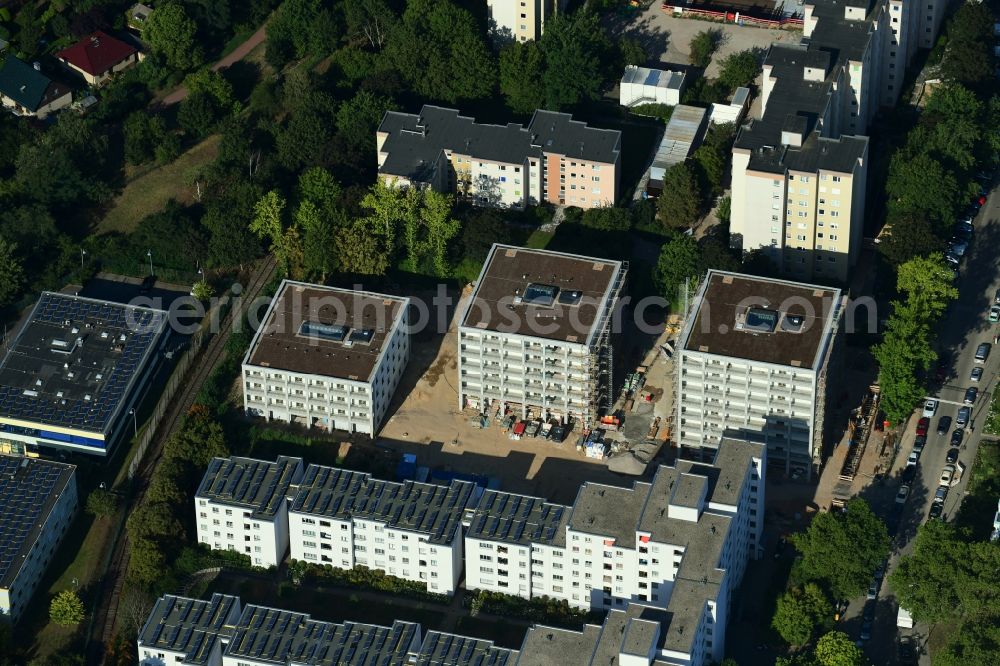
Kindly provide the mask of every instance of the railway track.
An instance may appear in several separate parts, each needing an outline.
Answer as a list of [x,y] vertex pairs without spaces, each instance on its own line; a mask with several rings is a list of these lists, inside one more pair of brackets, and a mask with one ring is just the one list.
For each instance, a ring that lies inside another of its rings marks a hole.
[[[174,398],[160,425],[144,461],[138,468],[131,502],[127,509],[129,513],[141,503],[153,474],[162,457],[163,445],[174,433],[191,407],[205,382],[224,356],[226,344],[233,329],[233,325],[258,296],[274,272],[275,260],[270,256],[256,264],[247,285],[238,296],[240,300],[231,308],[220,324],[219,330],[208,342],[191,365],[183,387]],[[102,579],[102,588],[96,617],[90,637],[89,664],[103,664],[103,647],[114,638],[118,614],[131,552],[131,545],[126,532],[123,528],[116,540],[111,561]]]

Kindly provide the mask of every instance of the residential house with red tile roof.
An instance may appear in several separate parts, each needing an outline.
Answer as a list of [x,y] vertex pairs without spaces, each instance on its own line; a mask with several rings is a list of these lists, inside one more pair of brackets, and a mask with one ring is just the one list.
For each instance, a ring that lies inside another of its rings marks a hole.
[[138,62],[140,55],[136,48],[101,31],[97,31],[56,54],[57,58],[63,63],[83,76],[89,84],[98,85],[109,79],[111,75],[127,68]]

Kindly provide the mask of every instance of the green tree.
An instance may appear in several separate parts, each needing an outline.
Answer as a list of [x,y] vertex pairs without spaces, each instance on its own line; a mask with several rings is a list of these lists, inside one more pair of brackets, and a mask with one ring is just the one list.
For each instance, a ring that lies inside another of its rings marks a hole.
[[77,593],[71,590],[64,590],[56,595],[52,600],[50,604],[50,617],[51,621],[60,626],[73,626],[82,622],[85,617],[85,611],[83,603]]
[[87,513],[99,518],[110,517],[117,513],[119,506],[119,496],[115,493],[98,487],[87,495],[86,506]]
[[967,171],[976,164],[978,152],[983,144],[983,129],[986,124],[984,116],[985,106],[972,91],[956,83],[948,83],[933,90],[920,117],[920,123],[909,135],[908,142],[914,152],[923,151],[933,153],[954,168]]
[[156,154],[155,149],[164,139],[167,133],[166,123],[163,118],[155,114],[151,115],[148,111],[137,111],[128,116],[122,126],[124,141],[124,150],[126,161],[134,165],[142,164],[154,158]]
[[942,254],[936,253],[925,257],[916,257],[900,265],[897,271],[897,289],[907,295],[907,302],[924,321],[935,321],[944,313],[950,302],[958,298],[958,289],[953,284],[953,275]]
[[641,66],[645,65],[649,58],[647,51],[639,40],[627,37],[619,39],[618,47],[621,63],[625,66],[630,65]]
[[0,307],[8,305],[19,295],[24,282],[24,273],[21,260],[17,255],[17,246],[10,243],[4,238],[0,236]]
[[365,90],[361,90],[339,108],[335,116],[338,133],[351,150],[358,151],[369,150],[374,152],[375,144],[373,137],[383,117],[387,111],[399,109],[392,100]]
[[218,122],[222,116],[219,106],[213,97],[208,93],[199,91],[188,95],[180,104],[177,115],[178,124],[188,134],[196,138],[203,138],[214,132]]
[[149,588],[163,580],[164,572],[168,569],[166,558],[160,545],[148,538],[141,537],[132,539],[128,567],[128,579],[142,587]]
[[360,202],[361,207],[368,212],[364,226],[368,228],[373,235],[373,240],[389,258],[394,254],[396,246],[396,229],[403,219],[404,211],[404,191],[386,184],[377,179]]
[[838,631],[831,631],[820,638],[817,642],[815,650],[816,660],[820,666],[863,666],[868,663],[863,653],[845,633]]
[[334,228],[331,220],[321,214],[320,210],[311,200],[303,200],[295,213],[295,224],[302,230],[303,240],[303,265],[308,276],[318,277],[321,283],[325,283],[327,275],[334,270],[336,266],[334,250]]
[[541,47],[545,60],[545,68],[542,78],[546,110],[563,110],[585,101],[598,99],[610,75],[612,65],[615,61],[613,45],[604,31],[595,12],[578,11],[572,14],[560,13],[546,22],[545,31],[541,39]]
[[668,169],[664,174],[663,191],[657,199],[657,210],[659,218],[665,226],[674,228],[683,227],[692,227],[698,220],[701,206],[702,194],[698,179],[691,167],[686,162],[681,162]]
[[680,305],[683,301],[683,291],[685,287],[685,282],[688,281],[688,294],[693,293],[699,276],[699,267],[700,257],[696,241],[690,236],[683,234],[676,234],[667,243],[662,246],[654,274],[654,282],[660,295],[671,305]]
[[630,210],[626,208],[607,206],[602,206],[584,211],[581,221],[584,226],[603,231],[612,231],[621,232],[628,231],[632,225],[632,218]]
[[249,228],[261,240],[270,243],[270,250],[288,273],[289,269],[291,249],[286,244],[284,217],[285,199],[277,190],[271,190],[260,199],[254,206],[254,217]]
[[321,214],[328,217],[337,217],[342,193],[342,189],[340,185],[327,170],[321,167],[313,167],[305,171],[299,176],[298,185],[298,194],[300,201],[308,200],[317,206]]
[[423,195],[422,216],[427,229],[427,244],[435,276],[440,277],[445,277],[449,275],[450,269],[447,259],[447,249],[452,239],[457,235],[461,228],[460,222],[451,216],[452,202],[452,197],[432,190],[424,190]]
[[977,621],[964,622],[958,629],[951,634],[951,639],[944,648],[933,654],[933,666],[994,666],[1000,658],[1000,616],[983,617]]
[[542,82],[544,71],[544,55],[538,42],[534,41],[513,42],[504,47],[500,52],[499,65],[500,88],[506,99],[508,107],[516,113],[529,114],[545,105],[545,92]]
[[232,84],[218,72],[207,68],[203,68],[187,76],[185,80],[185,85],[190,95],[204,94],[213,99],[217,108],[224,113],[228,113],[238,110],[238,104],[236,100]]
[[107,137],[94,119],[76,114],[60,114],[56,122],[40,135],[35,142],[21,145],[16,161],[16,179],[22,193],[28,198],[54,209],[78,207],[84,202],[101,200],[110,190],[100,176],[108,146]]
[[946,170],[940,162],[929,155],[921,153],[915,154],[908,151],[897,151],[892,157],[886,182],[886,191],[890,198],[889,205],[890,212],[928,218],[936,225],[950,225],[954,214],[963,202],[957,180],[954,174]]
[[879,367],[880,404],[891,424],[902,424],[910,415],[914,407],[926,393],[925,388],[917,377],[918,369],[926,370],[936,356],[930,347],[926,327],[911,321],[899,322],[894,319],[889,319],[890,326],[881,343],[871,349]]
[[934,228],[926,218],[912,215],[895,215],[889,220],[885,235],[881,237],[878,248],[880,253],[893,265],[897,266],[915,257],[928,255],[943,249],[944,242],[935,232]]
[[761,70],[760,60],[757,53],[752,49],[748,49],[726,56],[721,63],[718,80],[732,92],[739,87],[746,87],[751,86]]
[[388,269],[390,263],[391,255],[385,236],[377,236],[373,233],[381,230],[372,228],[372,221],[369,217],[355,221],[338,233],[335,240],[337,255],[345,272],[361,275],[384,275]]
[[885,523],[872,512],[868,504],[863,499],[855,498],[849,502],[844,512],[827,512],[816,514],[806,531],[792,535],[792,541],[802,557],[798,567],[805,580],[822,582],[836,598],[853,598],[865,590],[875,569],[887,557],[890,547],[890,541]]
[[154,53],[162,54],[170,68],[185,71],[197,67],[203,60],[203,52],[196,39],[198,25],[187,14],[183,6],[175,1],[157,7],[143,26],[143,37]]
[[955,526],[944,521],[929,521],[919,527],[911,555],[902,557],[889,577],[889,584],[900,605],[908,610],[916,620],[933,624],[957,618],[963,603],[954,577],[965,575],[968,556],[968,546],[958,538]]
[[206,303],[215,293],[213,287],[206,280],[202,279],[195,283],[192,288],[192,296],[198,300]]
[[700,31],[693,37],[689,44],[689,59],[693,65],[704,69],[708,67],[714,54],[718,47],[720,39],[720,31],[714,29]]
[[801,588],[796,588],[785,593],[777,600],[776,609],[771,625],[788,644],[795,646],[804,645],[810,641],[817,629],[829,624],[833,613],[832,605],[819,586],[813,583],[807,583]]

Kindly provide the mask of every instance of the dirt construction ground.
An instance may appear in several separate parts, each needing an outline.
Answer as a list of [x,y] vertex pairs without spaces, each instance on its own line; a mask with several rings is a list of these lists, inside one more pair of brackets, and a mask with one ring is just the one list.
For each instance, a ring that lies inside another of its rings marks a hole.
[[[456,351],[457,341],[457,319],[453,314],[446,336],[419,334],[413,341],[411,359],[396,395],[402,397],[402,403],[394,406],[377,442],[379,446],[400,452],[417,454],[417,465],[492,476],[499,479],[503,490],[539,496],[561,503],[572,502],[580,485],[586,480],[629,487],[635,479],[616,475],[608,471],[604,462],[587,458],[576,451],[575,444],[580,433],[575,429],[561,445],[533,437],[514,441],[495,423],[485,430],[472,423],[476,416],[475,410],[459,411],[456,386],[458,375]],[[456,311],[462,312],[468,294],[464,293]]]
[[719,64],[727,55],[752,48],[767,49],[773,42],[798,43],[802,36],[801,30],[772,30],[726,23],[676,17],[663,11],[659,2],[655,1],[643,11],[625,16],[615,28],[616,33],[630,36],[639,41],[645,48],[650,57],[651,66],[657,61],[665,65],[690,66],[689,45],[693,37],[701,31],[717,30],[722,33],[721,43],[705,73],[710,78],[717,77],[719,70]]

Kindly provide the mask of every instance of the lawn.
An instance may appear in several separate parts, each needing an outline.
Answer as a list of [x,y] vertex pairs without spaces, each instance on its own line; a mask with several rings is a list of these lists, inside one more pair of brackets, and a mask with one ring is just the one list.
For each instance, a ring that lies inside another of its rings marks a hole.
[[549,243],[554,237],[555,233],[539,230],[534,230],[525,242],[526,247],[534,249],[545,249]]
[[215,159],[218,152],[220,137],[214,134],[183,153],[172,163],[155,168],[132,180],[127,184],[97,228],[97,233],[119,232],[128,233],[135,229],[138,222],[148,215],[162,210],[170,198],[186,204],[194,201],[196,193],[192,180],[199,170]]
[[1000,442],[990,439],[983,439],[980,443],[976,458],[969,472],[970,476],[960,510],[955,522],[960,527],[966,527],[970,529],[974,539],[979,540],[988,539],[992,530],[993,517],[997,509],[997,499],[1000,495]]

